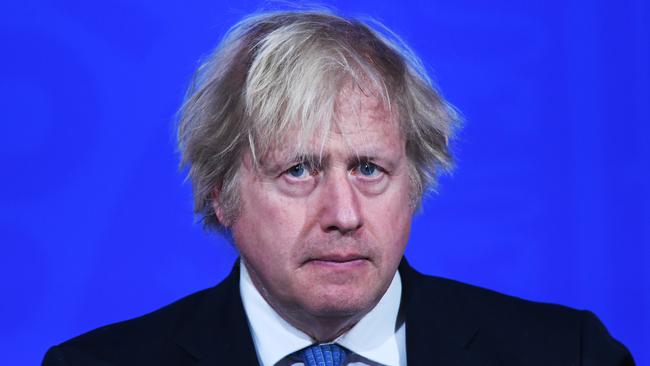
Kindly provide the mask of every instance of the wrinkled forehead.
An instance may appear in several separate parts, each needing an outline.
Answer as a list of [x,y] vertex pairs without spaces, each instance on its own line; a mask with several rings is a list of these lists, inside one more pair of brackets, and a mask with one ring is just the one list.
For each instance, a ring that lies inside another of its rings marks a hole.
[[262,164],[273,161],[288,161],[310,159],[320,160],[329,155],[333,147],[333,141],[336,141],[336,149],[349,155],[364,156],[375,156],[383,150],[402,150],[404,143],[396,113],[389,103],[374,92],[357,86],[347,86],[337,96],[331,107],[331,113],[323,113],[323,119],[311,121],[297,121],[288,126],[284,131],[279,131],[265,148],[259,150],[260,154],[256,158],[258,163]]

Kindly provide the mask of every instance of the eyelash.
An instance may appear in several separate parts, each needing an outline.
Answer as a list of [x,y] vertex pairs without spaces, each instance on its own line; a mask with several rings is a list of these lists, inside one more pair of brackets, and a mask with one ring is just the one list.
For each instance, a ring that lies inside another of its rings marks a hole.
[[363,161],[356,165],[356,171],[358,172],[365,166],[369,167],[373,169],[373,173],[371,175],[361,174],[365,177],[375,177],[374,173],[377,172],[377,174],[384,173],[386,172],[379,166],[371,162],[367,161]]
[[[300,179],[303,175],[297,176],[292,176],[291,172],[295,169],[301,167],[310,173],[309,175],[313,176],[318,174],[318,169],[312,167],[309,163],[305,162],[301,162],[292,166],[288,169],[283,172],[282,175],[288,175],[295,179]],[[387,172],[380,166],[372,162],[368,161],[360,161],[354,168],[354,172],[359,172],[362,166],[366,165],[374,169],[373,174],[376,170],[379,174],[386,174]],[[361,176],[366,177],[375,177],[374,175],[370,175],[360,174]]]
[[[291,175],[292,170],[296,169],[294,168],[302,167],[305,171],[309,172],[309,175],[316,175],[317,171],[316,169],[311,167],[307,162],[302,162],[292,166],[288,169],[283,172],[283,175]],[[293,176],[293,178],[297,178],[295,179],[301,178]]]

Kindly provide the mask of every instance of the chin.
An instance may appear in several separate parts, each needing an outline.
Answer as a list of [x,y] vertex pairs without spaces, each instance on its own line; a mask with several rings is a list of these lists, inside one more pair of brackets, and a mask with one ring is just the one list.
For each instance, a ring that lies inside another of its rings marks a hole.
[[329,318],[336,318],[358,316],[363,316],[373,308],[381,297],[381,294],[377,295],[365,292],[360,294],[359,291],[340,291],[336,292],[313,293],[308,300],[307,308],[311,309],[311,313],[316,317]]

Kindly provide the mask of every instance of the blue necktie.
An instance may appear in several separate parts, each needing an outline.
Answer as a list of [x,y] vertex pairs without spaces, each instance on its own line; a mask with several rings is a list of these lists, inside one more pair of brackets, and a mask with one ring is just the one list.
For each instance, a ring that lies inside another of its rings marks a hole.
[[346,356],[345,350],[341,347],[335,344],[325,344],[321,345],[314,345],[306,348],[300,352],[300,353],[306,366],[340,366],[344,364]]

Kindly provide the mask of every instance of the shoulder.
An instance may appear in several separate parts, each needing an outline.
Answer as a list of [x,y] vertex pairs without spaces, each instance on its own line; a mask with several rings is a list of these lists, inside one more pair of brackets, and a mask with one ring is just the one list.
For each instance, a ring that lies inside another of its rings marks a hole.
[[[531,365],[540,363],[530,358],[546,359],[546,364],[560,364],[569,357],[576,357],[576,363],[586,365],[632,365],[633,361],[627,349],[611,336],[600,320],[591,312],[554,304],[531,301],[453,280],[420,274],[411,268],[406,268],[402,276],[406,278],[405,287],[412,314],[420,320],[424,313],[433,309],[436,319],[430,318],[431,322],[450,328],[465,330],[465,342],[500,360],[515,360]],[[407,320],[407,329],[413,324]]]
[[227,288],[227,284],[221,283],[220,285],[194,293],[148,314],[132,319],[104,326],[71,339],[51,348],[44,358],[43,365],[49,366],[62,365],[94,365],[98,366],[109,365],[166,365],[173,359],[189,358],[189,354],[175,344],[175,337],[181,332],[183,327],[192,321],[207,303],[218,314],[222,306],[225,311],[226,303],[231,293]]
[[566,306],[555,304],[531,301],[514,296],[507,295],[496,291],[445,278],[421,275],[421,281],[418,291],[422,293],[423,298],[429,301],[440,301],[432,297],[444,297],[452,300],[457,310],[469,314],[483,325],[492,325],[497,322],[501,327],[508,324],[532,326],[536,324],[543,325],[546,330],[557,327],[564,332],[576,330],[583,315],[583,312]]

